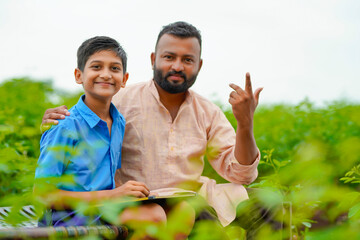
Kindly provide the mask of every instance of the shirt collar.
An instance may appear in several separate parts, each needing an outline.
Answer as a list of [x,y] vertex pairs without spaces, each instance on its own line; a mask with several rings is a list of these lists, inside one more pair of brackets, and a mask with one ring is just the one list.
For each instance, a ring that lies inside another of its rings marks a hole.
[[[76,105],[76,107],[81,115],[91,128],[95,127],[100,121],[104,121],[96,115],[84,102],[85,95],[82,95]],[[114,123],[120,120],[120,115],[118,111],[113,104],[114,103],[111,103],[110,108],[110,113],[112,117]]]

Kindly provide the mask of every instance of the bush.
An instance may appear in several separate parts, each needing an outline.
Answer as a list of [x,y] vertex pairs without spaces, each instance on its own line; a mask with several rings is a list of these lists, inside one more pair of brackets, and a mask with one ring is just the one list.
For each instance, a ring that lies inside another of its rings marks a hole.
[[[317,107],[307,99],[295,106],[284,104],[260,105],[255,114],[254,130],[256,141],[262,155],[258,179],[248,187],[265,189],[267,193],[262,197],[264,204],[274,201],[289,203],[293,211],[291,219],[284,221],[293,228],[294,235],[311,239],[325,238],[331,234],[337,234],[341,236],[354,236],[353,231],[359,227],[360,215],[360,195],[359,191],[360,175],[360,105],[344,101],[334,101],[322,107]],[[32,197],[32,192],[34,173],[39,152],[39,143],[41,135],[39,128],[44,111],[48,108],[64,104],[70,107],[78,101],[79,93],[72,94],[54,89],[51,82],[41,82],[26,78],[7,80],[0,85],[0,160],[0,206],[21,206],[29,204],[40,205]],[[204,174],[221,182],[226,182],[206,163]],[[231,124],[236,128],[236,122],[230,109],[223,109]],[[218,231],[214,227],[202,225],[197,229],[196,235],[200,237],[203,230],[209,227],[214,231]],[[242,229],[228,228],[227,230],[229,237],[236,232],[243,234]],[[19,218],[11,220],[14,222],[23,220]]]

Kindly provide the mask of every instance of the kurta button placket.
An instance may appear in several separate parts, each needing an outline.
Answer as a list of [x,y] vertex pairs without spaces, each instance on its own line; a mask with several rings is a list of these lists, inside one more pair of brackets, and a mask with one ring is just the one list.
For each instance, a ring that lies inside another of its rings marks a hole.
[[170,152],[169,154],[172,158],[175,154],[174,152],[175,148],[175,145],[174,147],[175,142],[174,129],[172,125],[174,124],[172,123],[169,130],[169,136],[168,134],[169,142],[169,146]]

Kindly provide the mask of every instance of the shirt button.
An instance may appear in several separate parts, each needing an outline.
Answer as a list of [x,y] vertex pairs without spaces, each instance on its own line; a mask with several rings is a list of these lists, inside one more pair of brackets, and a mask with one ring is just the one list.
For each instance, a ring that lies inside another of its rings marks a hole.
[[175,149],[172,147],[169,149],[172,151]]
[[173,131],[172,127],[170,130],[171,134]]

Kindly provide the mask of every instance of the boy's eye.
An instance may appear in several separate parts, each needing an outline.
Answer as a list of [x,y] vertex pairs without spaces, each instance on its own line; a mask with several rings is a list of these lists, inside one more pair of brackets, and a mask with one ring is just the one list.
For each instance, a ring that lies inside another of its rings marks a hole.
[[114,66],[113,68],[112,66],[112,70],[115,71],[121,71],[121,68],[119,67]]
[[96,69],[100,69],[100,66],[98,65],[94,65],[92,66],[91,67],[91,68]]

